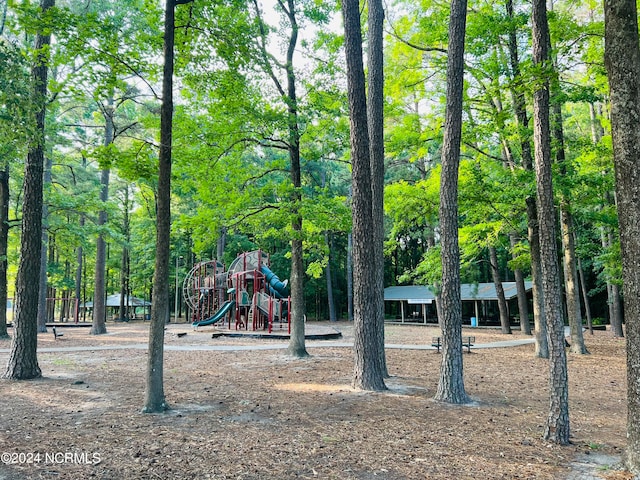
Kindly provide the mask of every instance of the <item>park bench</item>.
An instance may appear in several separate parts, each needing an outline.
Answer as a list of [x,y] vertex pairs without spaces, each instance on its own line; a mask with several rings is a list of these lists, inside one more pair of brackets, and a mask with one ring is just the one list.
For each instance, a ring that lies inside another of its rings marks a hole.
[[64,335],[63,333],[57,331],[56,326],[52,327],[53,335],[54,335],[54,339],[56,340]]
[[[471,348],[475,342],[475,336],[463,336],[462,339],[463,348],[466,347],[469,354],[471,352]],[[437,350],[438,354],[442,345],[442,341],[441,337],[433,337],[431,346],[435,347]]]

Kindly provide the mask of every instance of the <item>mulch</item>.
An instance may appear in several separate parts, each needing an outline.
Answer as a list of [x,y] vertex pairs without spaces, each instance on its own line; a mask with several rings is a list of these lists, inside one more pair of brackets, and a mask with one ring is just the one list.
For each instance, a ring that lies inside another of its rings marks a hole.
[[[43,378],[31,381],[0,381],[0,452],[9,453],[10,464],[0,464],[0,479],[50,478],[63,479],[359,479],[570,479],[575,459],[587,455],[620,458],[624,451],[626,413],[625,342],[604,331],[585,336],[590,355],[568,356],[572,445],[561,447],[541,440],[548,408],[548,362],[533,357],[533,346],[474,350],[464,356],[465,387],[476,403],[464,407],[435,403],[441,356],[434,351],[389,349],[386,354],[390,373],[386,392],[363,392],[350,388],[353,364],[351,348],[330,348],[317,341],[306,343],[311,356],[302,360],[287,357],[284,350],[244,351],[165,351],[165,395],[172,409],[164,414],[142,414],[147,353],[143,349],[91,350],[90,346],[129,346],[147,343],[148,323],[108,324],[108,335],[90,336],[87,329],[70,329],[57,341],[51,333],[39,335],[40,348],[86,346],[88,350],[38,353]],[[213,328],[193,332],[189,325],[171,324],[166,333],[167,345],[258,345],[271,341],[246,338],[211,338]],[[435,327],[388,325],[385,335],[389,343],[429,344],[438,331]],[[594,467],[593,478],[628,479],[633,477],[616,464]],[[491,330],[464,329],[480,343],[525,337],[518,332],[508,337]],[[343,332],[346,343],[353,338],[350,323],[330,324]],[[9,342],[0,340],[0,350],[9,348]],[[0,362],[6,362],[8,354],[0,351]]]

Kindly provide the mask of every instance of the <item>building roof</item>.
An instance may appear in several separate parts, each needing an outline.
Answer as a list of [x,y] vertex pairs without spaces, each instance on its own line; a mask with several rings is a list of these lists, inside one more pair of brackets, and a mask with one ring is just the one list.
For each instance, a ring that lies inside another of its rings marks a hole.
[[[413,286],[393,286],[385,288],[384,297],[384,301],[399,301],[403,300],[413,304],[430,303],[436,298],[431,287],[425,286],[411,285]],[[497,300],[497,296],[494,283],[480,283],[476,284],[461,284],[461,295],[462,301],[485,300]],[[516,282],[502,282],[506,300],[511,300],[517,296]],[[525,284],[526,291],[530,291],[532,287],[532,282],[528,281]]]

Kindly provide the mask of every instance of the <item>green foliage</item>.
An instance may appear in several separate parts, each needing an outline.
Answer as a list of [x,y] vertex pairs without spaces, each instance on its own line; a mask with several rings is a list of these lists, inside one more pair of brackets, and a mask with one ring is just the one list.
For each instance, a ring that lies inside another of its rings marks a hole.
[[26,137],[31,136],[34,121],[31,97],[31,81],[26,60],[22,52],[15,46],[4,39],[0,37],[0,86],[0,91],[0,134],[2,138],[0,145],[0,158],[5,159],[11,154],[15,155],[20,147],[24,145]]
[[423,257],[421,261],[413,272],[408,272],[399,277],[398,281],[402,283],[415,283],[421,285],[435,286],[436,290],[441,283],[442,277],[441,249],[439,245],[428,250]]
[[[336,5],[315,0],[296,1],[300,37],[293,63],[298,91],[302,187],[294,193],[288,159],[290,104],[275,85],[286,86],[284,63],[289,24],[277,6],[265,20],[263,33],[253,3],[238,0],[196,2],[176,8],[176,88],[172,181],[172,227],[174,254],[212,259],[221,230],[227,230],[226,264],[240,252],[260,248],[270,253],[273,270],[285,279],[290,269],[291,220],[296,208],[302,216],[307,282],[305,293],[310,307],[321,318],[326,287],[325,270],[331,256],[336,295],[344,304],[347,234],[350,229],[349,188],[349,124],[344,79],[343,36],[331,28]],[[110,240],[110,286],[119,284],[119,257],[124,246],[131,248],[133,293],[147,298],[153,273],[158,146],[160,57],[162,48],[162,5],[144,0],[101,0],[89,4],[66,0],[40,19],[36,2],[10,2],[6,38],[0,39],[0,155],[11,167],[12,219],[20,219],[20,169],[33,122],[29,69],[36,53],[18,42],[32,43],[34,32],[43,27],[54,32],[47,119],[47,152],[54,162],[52,184],[47,193],[49,228],[59,260],[50,264],[50,282],[58,288],[70,289],[77,247],[84,247],[86,277],[91,279],[97,211],[106,207],[110,222],[99,231]],[[507,247],[508,234],[526,239],[525,198],[535,195],[535,175],[522,169],[521,140],[532,135],[532,125],[517,125],[511,95],[523,92],[530,115],[533,88],[550,73],[549,65],[533,67],[530,56],[529,3],[515,2],[515,16],[509,19],[503,3],[471,2],[468,16],[463,145],[459,178],[460,240],[463,279],[487,282],[486,247],[496,246],[501,266],[529,272],[529,244],[521,239],[511,252]],[[386,149],[385,230],[386,280],[438,285],[441,269],[438,242],[439,165],[445,102],[448,3],[430,0],[401,1],[388,5],[385,56],[385,135]],[[557,190],[572,201],[579,255],[592,280],[591,293],[601,291],[605,281],[620,282],[620,256],[617,231],[610,125],[600,108],[609,93],[603,62],[601,4],[555,4],[550,16],[554,57],[564,120],[566,165],[553,171]],[[99,200],[99,169],[112,168],[112,197],[105,207]],[[116,141],[104,147],[104,113],[113,99]],[[520,78],[514,77],[507,48],[510,31],[515,31],[520,58]],[[16,274],[18,229],[12,229],[9,274]],[[605,134],[591,138],[591,105]],[[119,182],[126,182],[134,199],[131,207],[124,206]],[[130,238],[124,223],[125,211],[130,214]],[[293,204],[293,193],[301,194],[302,203]]]

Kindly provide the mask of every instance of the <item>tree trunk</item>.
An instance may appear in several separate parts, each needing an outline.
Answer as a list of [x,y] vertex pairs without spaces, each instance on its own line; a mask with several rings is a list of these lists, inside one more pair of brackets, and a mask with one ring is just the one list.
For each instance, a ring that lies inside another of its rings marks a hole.
[[623,273],[627,344],[627,433],[628,443],[626,459],[629,469],[635,474],[640,473],[640,91],[640,54],[636,2],[632,0],[605,0],[605,63],[609,77],[612,133]]
[[[521,332],[526,335],[532,335],[529,317],[528,300],[526,290],[525,282],[523,273],[521,269],[517,268],[514,271],[517,293],[518,306]],[[515,253],[513,250],[517,243],[517,236],[515,232],[509,234],[510,243],[512,250],[512,258],[516,257]]]
[[[7,270],[8,266],[7,255],[8,251],[9,215],[9,201],[10,197],[9,180],[9,166],[8,162],[0,172],[0,305],[8,305]],[[6,308],[0,308],[0,339],[4,339],[9,338],[7,326]]]
[[[82,297],[82,278],[84,261],[83,250],[82,244],[76,248],[76,262],[77,264],[75,276],[75,295],[74,316],[74,320],[77,324],[79,321],[79,309],[80,301]],[[79,220],[80,231],[82,231],[85,224],[85,217],[82,213]]]
[[588,328],[591,335],[593,335],[593,327],[592,318],[589,300],[586,284],[586,281],[583,267],[580,259],[578,256],[577,260],[578,270],[582,296],[585,307],[585,314]]
[[600,121],[597,115],[595,103],[589,103],[590,119],[591,128],[592,142],[596,145],[598,144],[604,135],[604,130]]
[[[224,254],[226,247],[227,226],[221,226],[219,230],[219,235],[216,244],[216,258],[219,262],[223,263]],[[226,289],[217,289],[217,297],[218,305],[222,305],[226,299]],[[185,304],[185,312],[188,307]],[[191,251],[191,248],[188,250]]]
[[345,50],[347,70],[347,88],[350,117],[350,139],[352,164],[353,280],[354,324],[354,364],[353,387],[362,389],[378,391],[386,389],[379,353],[379,327],[376,298],[377,293],[376,264],[374,259],[372,199],[371,175],[367,113],[359,5],[358,0],[344,0],[342,4],[345,34]]
[[441,303],[439,310],[443,345],[439,382],[435,399],[439,401],[456,404],[467,404],[470,400],[465,391],[463,375],[462,344],[462,308],[460,286],[460,256],[458,238],[458,171],[459,167],[462,121],[465,34],[467,0],[452,0],[449,23],[449,44],[448,48],[446,105],[443,142],[439,216],[440,222],[442,269],[442,281],[440,297]]
[[[612,307],[612,314],[610,320],[611,331],[614,337],[620,338],[624,337],[623,322],[622,304],[620,292],[620,289],[617,283],[611,281],[611,291],[610,300]],[[607,236],[608,245],[610,246],[614,243],[612,231],[610,229]]]
[[[536,165],[536,182],[542,277],[542,285],[550,351],[550,406],[544,434],[545,439],[563,445],[568,444],[570,434],[568,404],[568,382],[563,319],[562,314],[559,271],[556,239],[555,214],[551,169],[551,139],[549,109],[549,81],[546,77],[534,91],[534,141]],[[533,47],[533,60],[536,65],[550,71],[549,36],[547,13],[545,0],[534,0],[532,15]]]
[[354,321],[353,302],[353,270],[352,265],[353,251],[352,232],[348,232],[347,245],[346,273],[347,279],[347,301],[348,321]]
[[612,283],[611,288],[612,316],[610,321],[611,331],[614,337],[620,338],[624,337],[623,323],[622,302],[620,292],[620,287],[616,283]]
[[303,238],[302,225],[303,221],[300,209],[302,200],[302,190],[300,156],[300,138],[296,84],[296,77],[293,62],[298,36],[297,12],[294,0],[287,0],[288,7],[285,11],[288,17],[291,28],[285,66],[287,77],[288,136],[288,145],[291,170],[291,178],[294,189],[292,197],[292,225],[293,237],[291,243],[291,276],[290,280],[291,294],[291,333],[288,348],[289,355],[299,358],[308,356],[305,343],[305,319],[304,278],[305,274],[303,252]]
[[[541,269],[539,245],[539,226],[537,218],[536,200],[532,197],[527,197],[526,206],[528,230],[528,238],[531,256],[533,306],[535,337],[535,356],[539,358],[549,358],[547,333],[544,312],[544,303],[541,279]],[[509,32],[509,49],[514,88],[512,90],[513,103],[519,132],[523,168],[528,171],[533,171],[533,159],[530,142],[530,135],[527,130],[529,121],[526,109],[526,101],[524,92],[520,84],[522,80],[519,63],[517,32],[514,26]],[[509,18],[514,19],[512,0],[506,0],[506,8]]]
[[156,257],[153,284],[146,382],[144,413],[154,413],[166,411],[170,408],[165,398],[163,378],[164,334],[165,325],[170,315],[169,302],[169,269],[170,247],[171,213],[170,205],[171,194],[173,96],[174,47],[175,39],[175,8],[178,3],[186,3],[180,0],[166,0],[165,7],[164,38],[164,57],[162,91],[162,102],[160,116],[160,137],[159,168],[157,198],[156,243]]
[[491,272],[496,291],[498,302],[499,313],[501,328],[501,333],[506,334],[510,334],[512,333],[509,320],[507,304],[504,293],[504,289],[500,278],[497,255],[495,247],[489,245],[488,249],[489,251]]
[[575,243],[573,233],[573,219],[571,213],[568,208],[561,208],[561,228],[562,242],[564,249],[563,257],[564,261],[565,285],[567,309],[571,338],[571,352],[579,354],[588,354],[584,341],[581,310],[578,283],[577,264],[575,252]]
[[384,169],[384,70],[383,41],[384,11],[382,0],[368,0],[368,47],[367,51],[368,59],[368,93],[367,106],[372,194],[373,248],[372,254],[375,265],[375,310],[376,314],[378,351],[380,367],[385,377],[389,376],[386,363],[384,325]]
[[[584,344],[584,339],[582,331],[582,319],[579,296],[573,223],[569,193],[561,189],[560,214],[560,228],[564,250],[563,259],[567,313],[570,327],[571,339],[571,352],[579,354],[589,354]],[[553,119],[553,134],[556,151],[556,161],[560,168],[561,175],[566,176],[567,172],[564,144],[563,119],[561,107],[559,79],[554,74],[552,107]]]
[[130,289],[129,285],[130,271],[130,267],[129,250],[130,240],[129,195],[129,187],[125,185],[123,208],[123,232],[125,240],[122,250],[121,261],[121,270],[120,277],[121,281],[120,290],[120,303],[119,316],[121,320],[129,320],[129,301]]
[[219,236],[216,243],[216,259],[221,262],[223,261],[224,254],[226,246],[226,242],[227,228],[222,226],[219,231]]
[[[39,292],[38,313],[38,332],[47,332],[46,324],[49,318],[47,307],[47,292],[48,248],[48,206],[46,201],[43,201],[42,214],[42,243],[40,263]],[[45,158],[43,178],[43,198],[52,182],[51,170],[53,161],[49,158]]]
[[[96,335],[106,333],[106,283],[106,243],[104,239],[104,234],[100,232],[97,239],[96,250],[96,255],[93,308],[93,321],[90,333]],[[108,199],[109,191],[109,185],[110,171],[108,167],[101,170],[101,187],[100,200],[103,206],[99,213],[98,220],[98,228],[103,227],[107,222],[107,218],[106,203]],[[105,128],[104,145],[108,146],[113,142],[114,136],[113,113],[113,98],[109,98],[108,103],[103,110],[105,121]]]
[[[49,57],[50,33],[37,32],[35,43],[36,59],[31,72],[34,88],[34,97],[37,107],[35,118],[37,135],[34,141],[29,147],[25,167],[22,200],[22,231],[20,243],[20,260],[16,282],[16,307],[14,321],[15,334],[12,342],[10,355],[4,377],[14,379],[30,379],[40,377],[41,373],[37,359],[37,324],[39,283],[33,280],[40,278],[40,258],[42,243],[43,168],[44,164],[45,124],[47,84]],[[55,5],[55,0],[41,0],[40,11],[42,16]]]
[[[610,275],[605,272],[605,278],[607,295],[608,317],[611,333],[616,337],[617,327],[616,329],[619,317],[616,308],[617,302],[616,302],[613,290],[613,283],[611,282]],[[601,243],[603,250],[610,248],[610,241],[613,237],[605,232],[605,226],[600,227],[601,239]]]
[[327,264],[325,268],[325,273],[327,289],[327,296],[329,315],[329,320],[333,322],[337,321],[337,318],[335,305],[333,287],[331,263],[332,253],[331,242],[329,233],[325,232],[325,240],[328,250],[328,255]]

